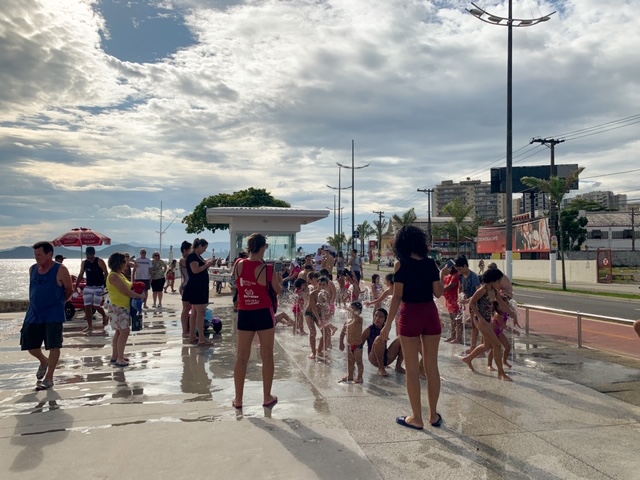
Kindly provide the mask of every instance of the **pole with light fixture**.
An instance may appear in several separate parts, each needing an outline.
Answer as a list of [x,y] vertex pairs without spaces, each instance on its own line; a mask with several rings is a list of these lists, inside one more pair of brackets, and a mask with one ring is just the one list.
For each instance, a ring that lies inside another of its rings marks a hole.
[[354,140],[352,140],[352,163],[351,167],[347,166],[337,163],[340,167],[352,170],[352,187],[351,185],[352,193],[352,200],[351,204],[352,212],[352,249],[355,249],[355,236],[356,228],[355,224],[354,193],[355,180],[354,173],[356,169],[362,169],[368,167],[370,163],[361,166],[355,167],[354,164]]
[[531,19],[514,19],[512,13],[512,0],[508,0],[508,17],[503,17],[489,13],[472,2],[473,8],[466,10],[483,22],[500,26],[506,26],[508,30],[507,53],[507,128],[506,151],[506,236],[505,257],[506,273],[509,278],[512,278],[513,221],[512,204],[512,193],[513,187],[512,180],[512,27],[529,27],[550,20],[550,16],[557,12],[555,11],[545,16]]

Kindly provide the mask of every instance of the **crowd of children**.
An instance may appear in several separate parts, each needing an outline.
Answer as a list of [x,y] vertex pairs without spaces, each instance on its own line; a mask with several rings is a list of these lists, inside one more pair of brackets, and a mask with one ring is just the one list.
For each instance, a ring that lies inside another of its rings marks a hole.
[[[386,367],[396,362],[395,371],[404,373],[402,351],[398,337],[388,344],[377,337],[386,322],[388,314],[386,309],[393,293],[394,278],[391,272],[384,277],[384,285],[379,274],[372,274],[371,283],[360,282],[354,272],[336,261],[345,257],[332,255],[326,249],[320,249],[317,255],[306,257],[303,265],[290,265],[285,282],[289,278],[292,318],[282,311],[277,318],[282,324],[292,328],[294,335],[308,335],[310,351],[308,359],[324,361],[332,347],[332,337],[338,330],[335,314],[337,308],[344,320],[340,332],[339,349],[347,353],[347,373],[340,381],[359,383],[363,381],[363,351],[366,343],[369,361],[383,377],[387,375]],[[448,261],[445,267],[450,269],[444,280],[445,307],[450,319],[450,335],[443,341],[455,344],[463,344],[465,314],[472,337],[472,344],[463,360],[473,371],[472,360],[488,352],[488,369],[495,372],[495,363],[501,379],[509,380],[502,367],[512,368],[509,362],[511,347],[507,334],[510,329],[507,325],[509,317],[514,318],[517,326],[517,313],[511,300],[512,290],[507,278],[503,277],[490,288],[486,288],[480,277],[470,270],[464,256]],[[483,312],[492,329],[494,342],[483,332],[483,342],[478,346],[479,333],[477,324],[472,319],[480,313],[469,306],[475,293],[483,287],[490,313]],[[491,280],[496,264],[490,264],[485,277]],[[365,320],[370,314],[373,320],[369,323]],[[337,271],[334,282],[333,270]]]

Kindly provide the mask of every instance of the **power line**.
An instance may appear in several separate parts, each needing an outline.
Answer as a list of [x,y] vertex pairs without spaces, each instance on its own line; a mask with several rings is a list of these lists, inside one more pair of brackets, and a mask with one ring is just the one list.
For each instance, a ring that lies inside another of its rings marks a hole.
[[566,137],[579,134],[585,132],[594,130],[629,121],[635,121],[631,124],[636,123],[635,120],[640,120],[640,114],[637,114],[608,122],[594,126],[588,127],[557,135],[553,135],[553,137]]
[[584,180],[594,178],[598,178],[603,177],[617,175],[623,174],[636,172],[640,171],[640,168],[637,169],[629,170],[628,171],[614,172],[613,173],[596,175],[588,177],[582,177],[579,179]]

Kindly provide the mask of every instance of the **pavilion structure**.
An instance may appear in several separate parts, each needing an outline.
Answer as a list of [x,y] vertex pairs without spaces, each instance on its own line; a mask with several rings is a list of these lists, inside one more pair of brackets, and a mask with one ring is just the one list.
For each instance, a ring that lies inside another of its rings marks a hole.
[[230,251],[229,258],[232,260],[236,258],[238,251],[246,249],[248,235],[256,232],[264,234],[269,245],[264,257],[267,262],[282,259],[290,260],[295,258],[296,248],[296,234],[301,231],[301,226],[326,218],[329,214],[329,209],[312,210],[297,208],[267,207],[213,207],[207,209],[206,215],[208,224],[225,224],[229,226],[230,240]]

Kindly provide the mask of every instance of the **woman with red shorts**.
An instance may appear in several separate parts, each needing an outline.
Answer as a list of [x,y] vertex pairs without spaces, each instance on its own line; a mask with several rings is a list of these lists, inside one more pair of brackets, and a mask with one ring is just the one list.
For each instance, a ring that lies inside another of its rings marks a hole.
[[237,327],[238,333],[237,356],[234,372],[235,396],[232,404],[237,410],[241,410],[243,406],[243,395],[248,363],[250,356],[253,339],[257,333],[260,344],[260,353],[262,364],[263,390],[263,407],[270,409],[274,407],[279,399],[271,394],[274,372],[274,337],[276,320],[272,302],[268,288],[269,283],[277,295],[282,291],[282,279],[279,273],[274,273],[272,265],[268,265],[263,261],[264,254],[268,246],[265,236],[256,232],[248,237],[248,258],[238,260],[233,268],[238,292],[238,316]]
[[429,407],[429,423],[435,427],[440,427],[443,418],[436,411],[440,390],[440,380],[437,357],[441,333],[441,324],[434,298],[443,295],[443,279],[450,269],[446,268],[439,272],[434,260],[429,258],[425,232],[414,226],[404,226],[398,232],[395,238],[394,251],[397,260],[394,267],[394,287],[388,320],[380,334],[382,341],[388,341],[392,324],[399,308],[398,333],[405,362],[407,391],[412,411],[412,415],[396,417],[396,423],[406,427],[421,430],[424,426],[422,415],[418,354],[421,348],[427,379],[427,388]]

